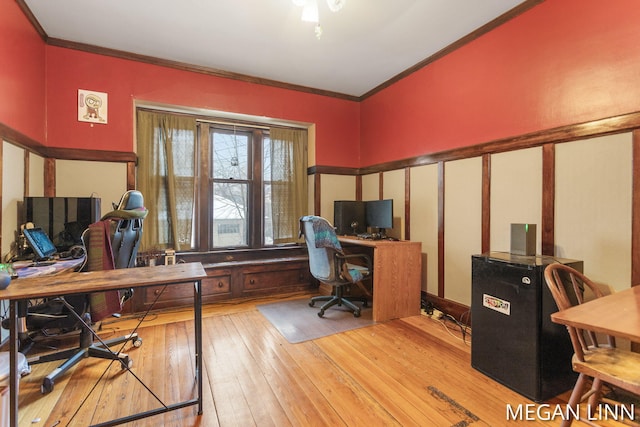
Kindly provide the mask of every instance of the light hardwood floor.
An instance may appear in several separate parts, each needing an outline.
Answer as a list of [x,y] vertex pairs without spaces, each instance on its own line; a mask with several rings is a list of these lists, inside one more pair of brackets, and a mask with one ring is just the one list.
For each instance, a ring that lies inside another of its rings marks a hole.
[[[204,413],[198,417],[195,407],[189,407],[130,424],[137,426],[382,426],[501,426],[506,425],[557,426],[561,419],[543,420],[548,411],[474,370],[470,365],[470,343],[462,341],[460,332],[422,315],[395,320],[297,344],[289,344],[255,307],[271,299],[209,305],[203,308]],[[77,414],[76,409],[109,362],[86,359],[56,384],[53,393],[42,395],[39,390],[41,379],[52,366],[34,364],[31,374],[22,378],[20,386],[20,426],[86,425],[123,415],[128,411],[157,405],[153,397],[129,374],[113,365]],[[133,371],[146,381],[162,400],[183,399],[193,396],[193,324],[190,311],[174,311],[151,316],[139,331],[144,341],[142,347],[128,351],[134,361]],[[136,319],[121,319],[103,323],[103,335],[119,335],[133,327]],[[515,410],[521,405],[534,412],[531,421],[507,420],[507,404]],[[566,401],[566,394],[547,402],[551,411]],[[606,426],[620,425],[609,421]],[[287,298],[300,298],[301,293]],[[586,425],[576,421],[575,426]]]

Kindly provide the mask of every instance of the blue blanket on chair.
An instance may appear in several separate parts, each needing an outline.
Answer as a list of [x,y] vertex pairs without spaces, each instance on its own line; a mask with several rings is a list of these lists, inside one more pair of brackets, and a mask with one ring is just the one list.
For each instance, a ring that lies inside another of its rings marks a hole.
[[[309,215],[301,218],[300,228],[300,235],[302,235],[305,222],[311,222],[314,236],[315,246],[317,248],[331,248],[344,255],[342,248],[335,231],[329,222],[324,218],[317,216]],[[363,280],[364,276],[360,268],[354,265],[349,264],[345,262],[342,266],[341,276],[345,279],[353,283]]]
[[323,218],[316,216],[307,216],[302,218],[305,221],[311,221],[312,223],[314,233],[315,247],[320,248],[325,247],[334,249],[342,253],[342,247],[332,226]]

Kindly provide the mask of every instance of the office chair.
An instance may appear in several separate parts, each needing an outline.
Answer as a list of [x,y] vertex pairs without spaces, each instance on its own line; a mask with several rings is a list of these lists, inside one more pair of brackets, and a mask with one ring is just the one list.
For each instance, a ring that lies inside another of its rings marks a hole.
[[[127,369],[131,367],[132,361],[125,353],[111,351],[109,347],[131,341],[136,348],[142,344],[141,338],[135,333],[93,344],[95,333],[91,328],[91,324],[119,312],[123,304],[132,294],[132,290],[124,290],[56,298],[44,303],[48,306],[44,310],[50,310],[52,305],[57,307],[58,311],[52,320],[47,320],[47,316],[37,315],[43,311],[43,307],[35,307],[28,310],[35,315],[27,316],[27,326],[30,331],[37,327],[46,335],[53,327],[64,333],[74,329],[80,329],[79,347],[34,357],[27,361],[32,364],[41,363],[58,360],[65,360],[58,368],[44,378],[41,388],[43,394],[51,392],[57,379],[84,358],[91,357],[120,361],[122,368]],[[104,215],[101,220],[91,225],[82,233],[82,239],[86,252],[86,259],[82,271],[89,271],[134,267],[142,233],[142,223],[147,214],[142,195],[139,191],[132,190],[124,193],[114,210]]]
[[[325,218],[314,216],[305,216],[300,219],[300,233],[304,236],[308,250],[310,271],[312,276],[319,281],[333,286],[333,293],[329,296],[320,296],[312,297],[308,304],[312,307],[318,302],[326,302],[320,308],[318,316],[323,317],[326,310],[335,305],[348,307],[353,313],[354,317],[361,317],[361,308],[356,305],[354,301],[362,302],[363,307],[368,307],[368,301],[366,297],[351,297],[347,298],[343,296],[345,287],[372,277],[372,265],[370,257],[366,254],[344,254],[334,229]],[[347,261],[359,259],[365,265],[352,264]]]
[[[561,427],[570,427],[574,418],[572,414],[579,414],[578,405],[587,398],[591,414],[597,414],[597,405],[603,400],[602,389],[604,383],[640,396],[640,354],[617,348],[614,337],[600,334],[570,326],[567,327],[574,350],[572,361],[573,370],[579,375],[568,402],[567,417],[563,417]],[[574,305],[582,304],[584,300],[584,290],[589,289],[596,298],[602,297],[603,293],[593,282],[581,273],[566,265],[557,263],[549,265],[544,272],[545,280],[560,311],[567,309]],[[591,386],[587,392],[583,394],[590,378]],[[581,421],[594,425],[586,420],[581,418]],[[594,317],[599,314],[593,313]]]

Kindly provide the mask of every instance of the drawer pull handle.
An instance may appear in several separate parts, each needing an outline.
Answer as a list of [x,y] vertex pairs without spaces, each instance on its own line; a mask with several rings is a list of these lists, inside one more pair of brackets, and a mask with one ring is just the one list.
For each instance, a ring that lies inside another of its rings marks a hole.
[[159,289],[155,289],[157,290],[154,290],[154,295],[157,296],[161,294],[163,292]]
[[249,283],[250,281],[250,284],[254,284],[255,282],[255,280],[254,279],[250,279]]
[[218,287],[221,288],[225,287],[224,286],[224,283],[221,281],[218,282]]

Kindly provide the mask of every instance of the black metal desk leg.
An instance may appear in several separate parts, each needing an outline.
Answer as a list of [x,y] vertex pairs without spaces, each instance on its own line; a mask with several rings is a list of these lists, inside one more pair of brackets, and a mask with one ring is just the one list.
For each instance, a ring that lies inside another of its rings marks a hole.
[[202,344],[202,293],[201,280],[197,280],[194,284],[194,314],[196,341],[196,367],[197,377],[198,399],[198,413],[200,416],[203,412],[203,400],[202,367],[203,363]]
[[18,328],[18,319],[19,301],[15,300],[11,300],[10,303],[10,382],[9,386],[10,402],[10,425],[13,427],[18,427],[18,387],[19,375],[17,365],[19,343]]

